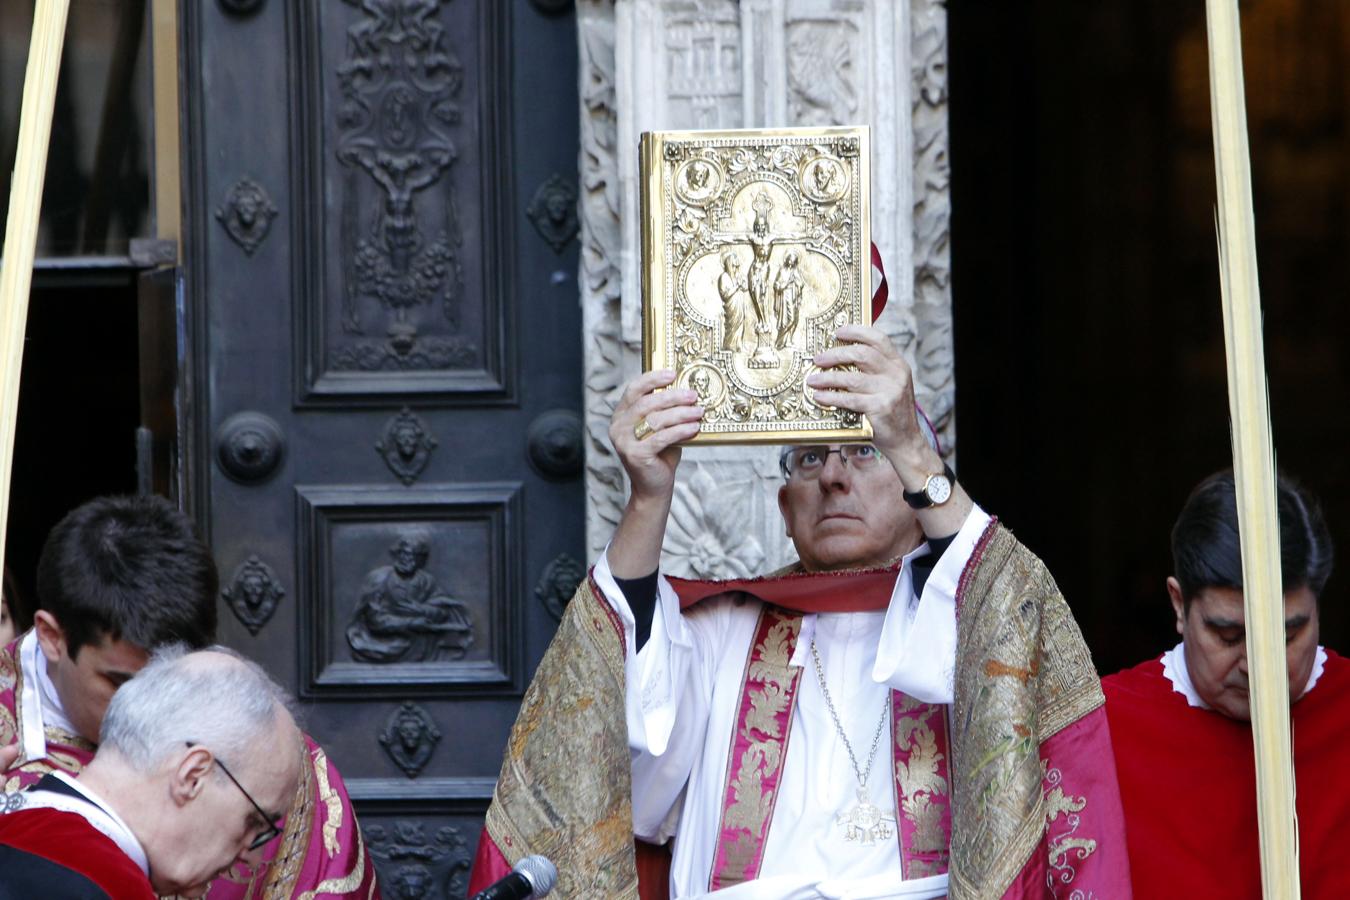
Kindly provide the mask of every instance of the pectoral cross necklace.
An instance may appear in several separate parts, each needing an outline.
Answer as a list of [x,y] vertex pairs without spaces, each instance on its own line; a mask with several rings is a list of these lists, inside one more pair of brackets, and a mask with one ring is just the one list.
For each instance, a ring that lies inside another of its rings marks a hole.
[[881,716],[874,735],[867,759],[867,767],[864,771],[859,765],[833,703],[826,683],[820,658],[814,638],[811,642],[811,652],[815,670],[822,694],[838,734],[844,744],[858,782],[856,793],[858,803],[849,810],[836,817],[836,823],[843,828],[845,841],[870,846],[878,841],[889,840],[893,834],[891,826],[896,822],[894,816],[885,814],[868,800],[866,788],[880,738],[888,718],[890,703],[890,692],[886,692]]

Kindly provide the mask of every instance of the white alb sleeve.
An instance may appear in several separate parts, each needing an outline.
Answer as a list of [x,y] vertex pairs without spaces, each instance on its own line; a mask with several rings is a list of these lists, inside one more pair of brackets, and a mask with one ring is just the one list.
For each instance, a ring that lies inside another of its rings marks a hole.
[[976,505],[927,579],[921,597],[914,597],[910,557],[906,557],[884,621],[873,673],[873,679],[924,702],[949,704],[953,701],[956,652],[956,593],[960,578],[981,536],[990,522],[990,516]]
[[724,630],[727,604],[711,600],[700,604],[697,611],[687,616],[681,613],[679,599],[664,576],[658,576],[658,599],[650,636],[640,652],[635,653],[634,617],[603,555],[594,568],[594,577],[604,596],[623,620],[628,651],[626,665],[626,719],[633,764],[633,809],[635,834],[646,839],[661,840],[668,835],[670,812],[676,807],[693,768],[702,753],[712,695],[714,653],[708,648],[718,643],[716,635]]

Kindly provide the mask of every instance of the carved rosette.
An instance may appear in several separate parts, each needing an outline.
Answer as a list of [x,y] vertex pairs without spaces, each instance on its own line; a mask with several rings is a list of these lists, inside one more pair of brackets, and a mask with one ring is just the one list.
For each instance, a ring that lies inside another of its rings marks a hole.
[[286,592],[275,574],[257,555],[252,555],[236,569],[228,587],[222,591],[223,599],[242,624],[255,636],[271,618]]
[[215,215],[233,241],[244,250],[245,254],[251,256],[267,237],[272,222],[278,211],[265,189],[250,178],[244,175],[227,192],[222,203],[216,210]]
[[378,737],[378,741],[393,762],[411,779],[416,778],[428,762],[441,738],[441,734],[428,712],[422,706],[407,700],[387,720],[385,728]]
[[431,453],[438,445],[426,422],[405,406],[401,411],[386,422],[381,438],[375,442],[375,449],[392,472],[406,485],[412,485],[427,466]]
[[260,483],[270,477],[280,465],[285,453],[285,440],[280,427],[274,419],[260,412],[244,411],[231,416],[222,423],[217,432],[217,459],[223,471],[235,481],[246,484]]
[[479,352],[470,340],[457,333],[462,275],[460,227],[455,214],[455,189],[447,174],[459,153],[450,132],[461,120],[460,96],[465,68],[451,48],[443,25],[437,19],[445,0],[388,0],[379,4],[360,3],[364,16],[347,28],[347,57],[336,70],[342,99],[337,118],[336,157],[348,171],[339,208],[341,241],[346,261],[343,330],[352,337],[338,346],[332,360],[337,369],[398,370],[461,368],[475,364]]
[[[617,524],[625,499],[626,479],[607,437],[609,418],[622,386],[641,369],[641,306],[638,271],[637,134],[643,130],[823,124],[870,124],[873,136],[872,233],[885,258],[893,298],[879,324],[914,364],[917,394],[951,455],[954,399],[948,248],[950,206],[946,168],[945,5],[939,0],[791,0],[758,0],[740,4],[726,0],[577,0],[581,96],[581,277],[585,347],[585,411],[589,557],[599,556]],[[680,478],[689,485],[684,503],[692,523],[711,514],[718,501],[701,491],[722,492],[730,480],[746,479],[742,495],[754,503],[737,521],[754,542],[737,542],[731,557],[719,559],[688,530],[669,529],[668,564],[690,571],[712,565],[723,578],[762,559],[766,569],[793,557],[772,497],[777,485],[776,452],[770,448],[695,448],[684,455]],[[905,184],[880,173],[914,173]],[[717,530],[704,523],[702,540],[713,541]]]
[[527,452],[530,463],[544,476],[552,479],[563,480],[573,478],[581,472],[584,454],[581,418],[572,410],[551,410],[540,415],[531,424],[527,433]]

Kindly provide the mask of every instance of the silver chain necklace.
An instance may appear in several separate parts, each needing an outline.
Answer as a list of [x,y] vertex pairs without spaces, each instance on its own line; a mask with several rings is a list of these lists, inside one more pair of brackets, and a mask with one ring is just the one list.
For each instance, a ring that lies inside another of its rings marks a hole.
[[860,767],[831,698],[826,682],[819,654],[813,636],[810,647],[818,682],[829,713],[848,754],[858,783],[856,794],[858,802],[851,810],[836,817],[836,823],[843,827],[845,840],[869,846],[880,840],[889,840],[892,836],[891,824],[895,824],[895,817],[885,814],[867,799],[866,786],[876,754],[878,744],[888,718],[891,698],[888,690],[885,695],[883,707],[867,758],[866,771]]

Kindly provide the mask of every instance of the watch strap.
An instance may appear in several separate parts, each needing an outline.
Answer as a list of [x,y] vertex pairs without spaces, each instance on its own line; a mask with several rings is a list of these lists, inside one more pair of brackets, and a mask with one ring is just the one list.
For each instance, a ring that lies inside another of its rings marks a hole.
[[[902,495],[907,504],[912,508],[919,510],[931,507],[935,504],[927,492],[928,480],[926,480],[924,488],[918,491],[903,491]],[[942,474],[953,487],[956,483],[956,477],[949,465],[944,462]]]

